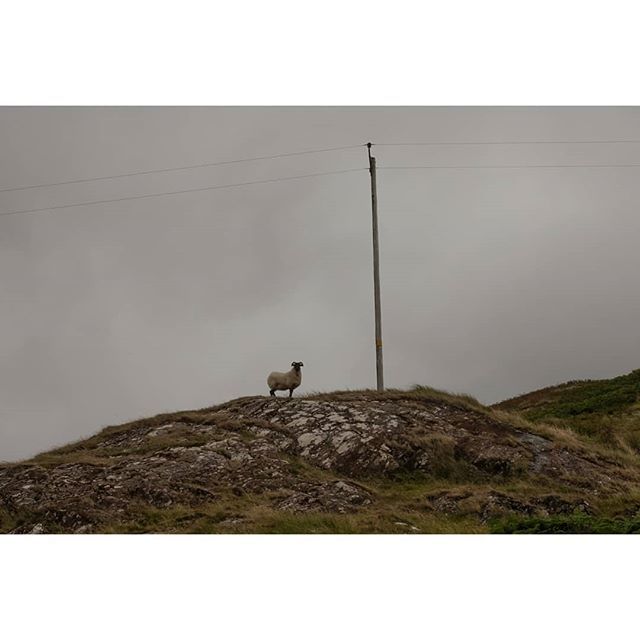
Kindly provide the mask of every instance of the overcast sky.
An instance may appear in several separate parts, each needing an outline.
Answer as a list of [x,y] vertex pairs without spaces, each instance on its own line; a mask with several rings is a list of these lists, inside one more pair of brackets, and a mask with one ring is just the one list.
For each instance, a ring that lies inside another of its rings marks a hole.
[[[271,370],[287,370],[292,360],[304,361],[302,392],[375,386],[369,177],[367,171],[0,217],[0,459],[16,460],[96,432],[103,426],[162,412],[206,406],[244,395],[267,394],[266,377]],[[640,144],[374,146],[380,170],[378,175],[385,382],[389,388],[421,384],[472,394],[488,403],[568,379],[613,376],[640,367],[640,297],[636,288],[640,264],[640,168],[420,169],[384,170],[384,165],[640,164]],[[349,145],[433,141],[640,140],[640,108],[111,108],[0,108],[0,188]],[[368,166],[364,147],[271,160],[0,193],[0,212]]]

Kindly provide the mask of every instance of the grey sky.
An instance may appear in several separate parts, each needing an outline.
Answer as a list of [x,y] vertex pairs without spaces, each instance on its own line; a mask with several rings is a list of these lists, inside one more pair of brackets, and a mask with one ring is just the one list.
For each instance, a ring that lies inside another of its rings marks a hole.
[[[243,395],[266,393],[266,374],[301,359],[305,364],[302,391],[375,386],[369,183],[366,171],[308,179],[3,217],[0,222],[0,459],[13,460],[93,433],[103,426],[165,411],[199,407]],[[635,284],[640,267],[639,168],[490,170],[379,170],[379,184],[384,351],[386,386],[402,387],[417,383],[472,393],[487,403],[572,378],[610,376],[640,367],[640,301]],[[640,108],[153,108],[0,108],[0,188],[367,142],[640,139]],[[321,154],[0,194],[0,212],[366,166],[365,148]],[[578,145],[375,147],[380,165],[580,164],[640,163],[640,145]]]

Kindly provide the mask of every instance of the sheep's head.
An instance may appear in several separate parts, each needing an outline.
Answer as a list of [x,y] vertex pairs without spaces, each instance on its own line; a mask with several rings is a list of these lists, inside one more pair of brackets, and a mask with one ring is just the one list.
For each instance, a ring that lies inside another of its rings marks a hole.
[[295,371],[299,372],[301,367],[303,366],[303,363],[301,362],[297,362],[293,361],[291,365]]

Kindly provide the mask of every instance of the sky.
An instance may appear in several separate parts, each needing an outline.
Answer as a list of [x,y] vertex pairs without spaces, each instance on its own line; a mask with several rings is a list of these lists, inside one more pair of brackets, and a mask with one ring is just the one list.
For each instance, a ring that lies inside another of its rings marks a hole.
[[[370,188],[365,143],[372,140],[378,175],[383,342],[386,386],[400,388],[421,384],[473,395],[487,404],[570,379],[609,377],[640,367],[640,300],[635,282],[640,269],[639,167],[417,168],[392,167],[593,164],[640,164],[640,144],[568,144],[572,141],[640,140],[640,108],[534,107],[121,107],[1,107],[0,122],[0,460],[18,460],[97,432],[105,426],[164,412],[207,406],[245,395],[267,394],[266,377],[271,370],[286,371],[294,360],[304,361],[302,392],[375,387]],[[1,189],[337,147],[348,149],[15,191]],[[360,171],[60,209],[46,207],[350,169]],[[415,146],[400,143],[554,141],[559,144],[475,144]],[[40,212],[2,215],[11,211],[43,208]]]

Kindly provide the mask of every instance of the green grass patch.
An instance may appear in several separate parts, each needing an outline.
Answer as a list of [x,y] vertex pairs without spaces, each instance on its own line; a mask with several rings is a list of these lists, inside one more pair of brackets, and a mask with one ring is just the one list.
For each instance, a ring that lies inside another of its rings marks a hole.
[[516,412],[524,418],[535,423],[545,423],[573,431],[589,441],[636,455],[640,454],[640,368],[630,373],[607,380],[580,380],[538,390],[497,404],[494,409]]
[[541,389],[498,403],[497,408],[520,411],[533,421],[552,417],[565,418],[586,414],[612,414],[632,407],[637,401],[640,394],[640,368],[628,374],[605,380],[579,380]]
[[631,534],[640,533],[640,517],[630,518],[617,517],[613,518],[597,517],[580,514],[566,516],[534,517],[523,518],[519,517],[512,517],[495,521],[489,523],[490,533],[507,534]]

